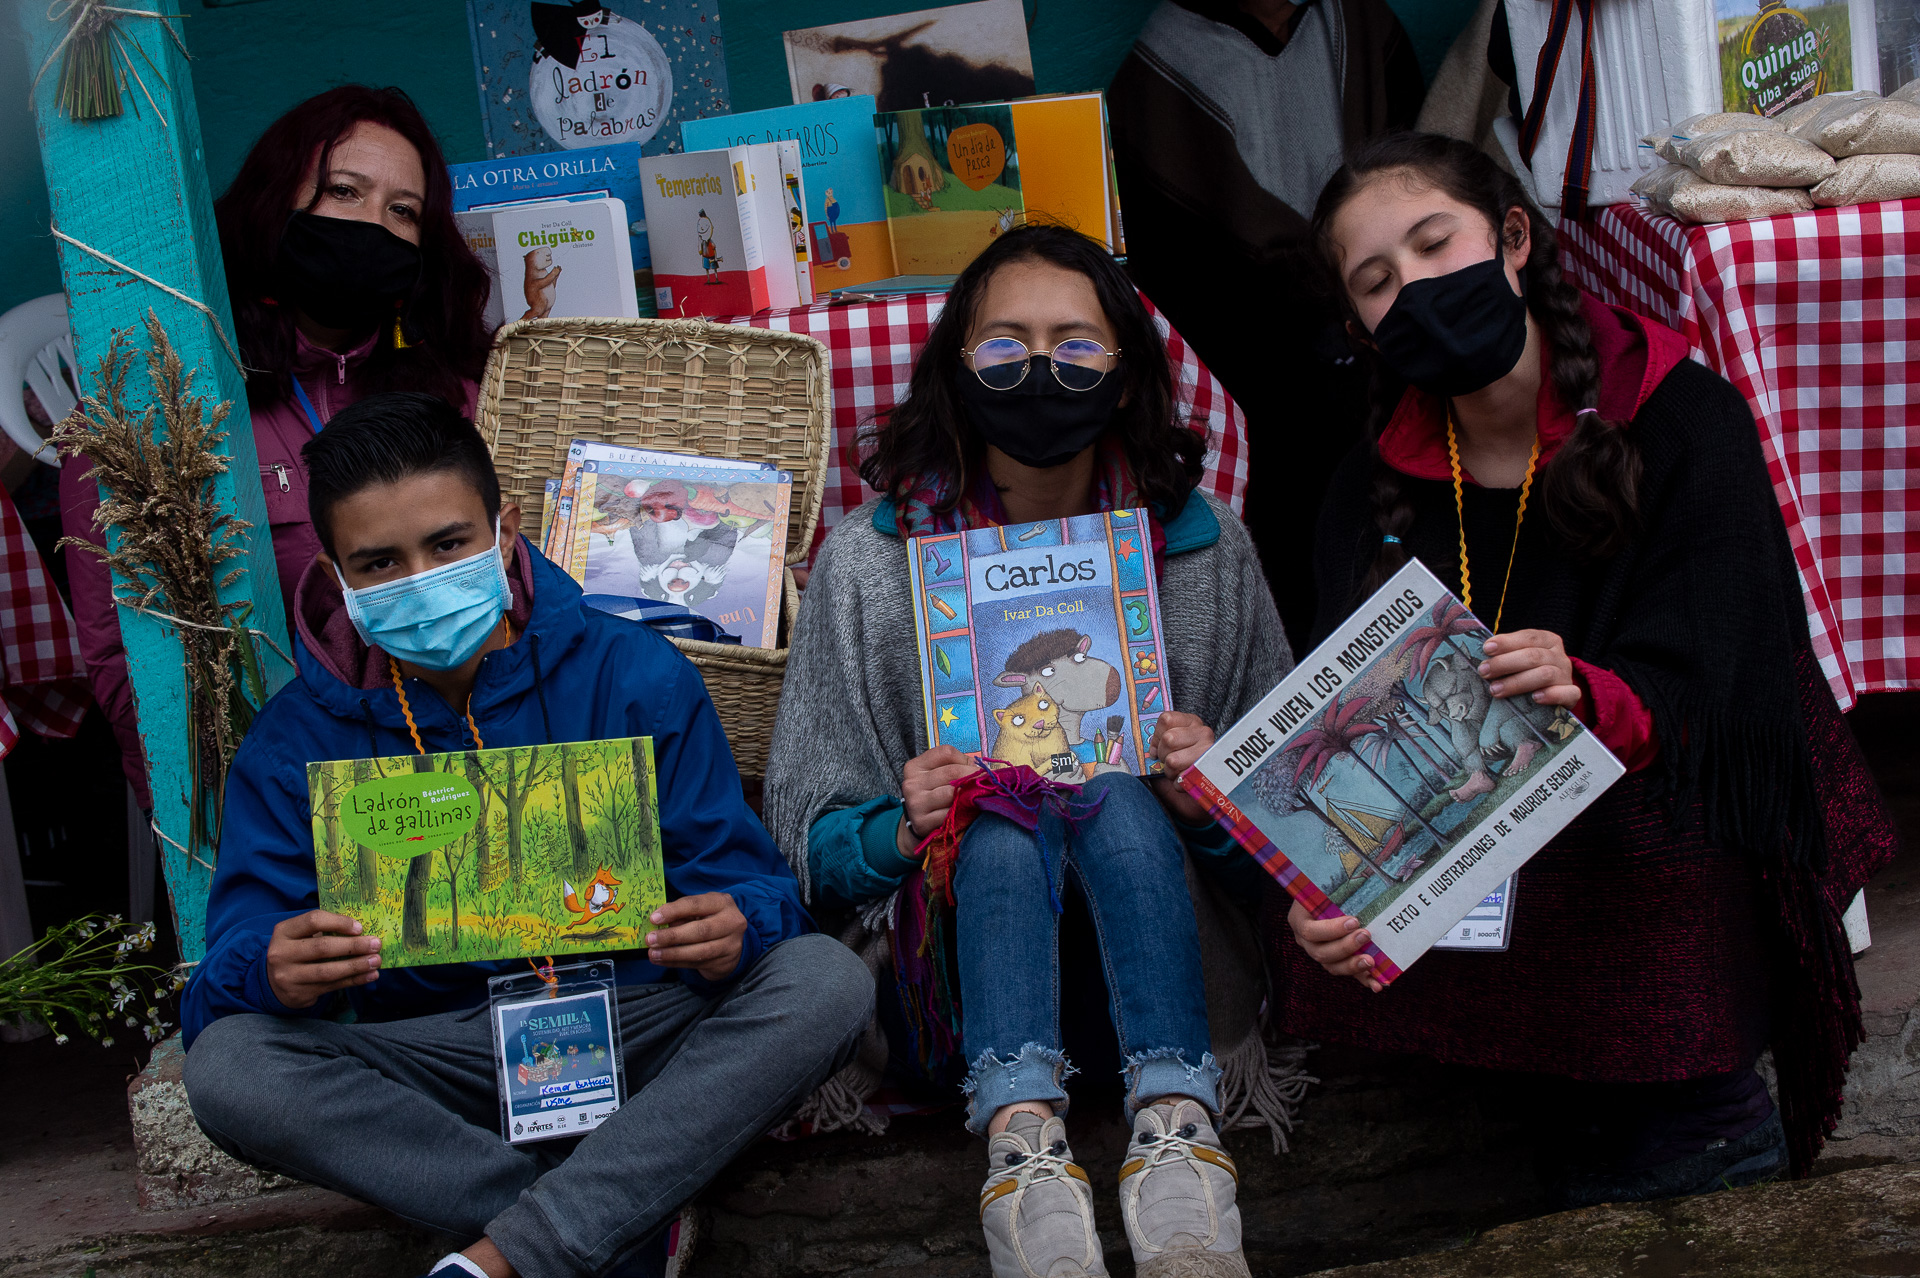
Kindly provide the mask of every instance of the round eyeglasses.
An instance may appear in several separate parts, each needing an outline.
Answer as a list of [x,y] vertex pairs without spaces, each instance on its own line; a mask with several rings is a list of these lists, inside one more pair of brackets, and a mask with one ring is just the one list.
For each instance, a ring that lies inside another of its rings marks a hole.
[[993,390],[1010,391],[1020,385],[1028,374],[1033,358],[1048,357],[1055,379],[1066,389],[1082,392],[1094,389],[1104,379],[1109,367],[1109,357],[1119,359],[1119,350],[1109,351],[1095,340],[1078,338],[1058,342],[1051,351],[1032,351],[1017,339],[998,337],[983,341],[970,350],[962,349],[962,357],[971,357],[973,370],[981,382]]

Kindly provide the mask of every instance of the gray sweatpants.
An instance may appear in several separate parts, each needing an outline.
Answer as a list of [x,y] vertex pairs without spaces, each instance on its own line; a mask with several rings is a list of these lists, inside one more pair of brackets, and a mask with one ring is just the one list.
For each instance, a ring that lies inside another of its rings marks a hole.
[[197,1037],[183,1074],[194,1115],[213,1142],[243,1161],[374,1203],[406,1219],[469,1240],[488,1235],[524,1278],[610,1274],[749,1143],[784,1116],[848,1058],[872,1013],[874,981],[860,960],[831,937],[809,934],[777,945],[734,985],[710,1000],[677,983],[622,987],[618,1002],[628,1101],[587,1136],[510,1148],[500,1134],[492,1037],[485,1008],[387,1023],[349,1024],[251,1014],[222,1017]]

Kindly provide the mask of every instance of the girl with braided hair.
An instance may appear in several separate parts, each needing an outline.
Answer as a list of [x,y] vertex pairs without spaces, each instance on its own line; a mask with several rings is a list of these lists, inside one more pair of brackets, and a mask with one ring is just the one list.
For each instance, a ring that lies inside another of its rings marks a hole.
[[[1795,567],[1747,405],[1725,380],[1691,360],[1678,333],[1586,295],[1562,276],[1553,231],[1513,178],[1472,147],[1444,137],[1397,133],[1356,152],[1323,190],[1313,224],[1325,266],[1375,378],[1370,429],[1331,483],[1315,538],[1320,637],[1412,556],[1460,593],[1493,630],[1480,669],[1496,694],[1569,709],[1626,763],[1630,773],[1523,868],[1506,953],[1434,952],[1384,992],[1361,949],[1369,933],[1354,919],[1315,920],[1276,892],[1267,909],[1281,1023],[1296,1034],[1514,1073],[1539,1103],[1541,1167],[1564,1205],[1657,1198],[1805,1171],[1837,1119],[1848,1057],[1861,1038],[1857,988],[1839,913],[1895,847],[1891,824],[1812,656]],[[1778,1110],[1753,1065],[1769,1046],[1778,1072]]]

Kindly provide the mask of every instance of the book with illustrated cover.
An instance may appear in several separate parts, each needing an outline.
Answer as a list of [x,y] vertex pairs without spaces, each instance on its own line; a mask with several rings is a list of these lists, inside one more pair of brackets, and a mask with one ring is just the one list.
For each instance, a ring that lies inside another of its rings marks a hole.
[[674,604],[707,618],[747,647],[776,647],[792,486],[792,473],[744,466],[705,467],[693,456],[679,464],[586,457],[575,466],[568,529],[554,540],[554,560],[594,601],[649,599]]
[[487,156],[494,158],[569,151],[617,143],[637,143],[651,156],[679,148],[684,121],[727,112],[728,89],[719,0],[467,0],[466,6]]
[[689,150],[721,148],[750,143],[791,140],[799,144],[806,230],[814,290],[822,292],[892,277],[895,273],[874,130],[875,99],[870,95],[858,95],[687,122],[682,131]]
[[650,157],[642,161],[646,220],[653,259],[656,311],[663,317],[743,315],[798,302],[798,288],[793,269],[777,147],[762,143],[716,150]]
[[382,937],[383,969],[642,948],[650,914],[666,901],[652,738],[632,738],[309,763],[307,773],[320,907],[359,920],[367,933]]
[[1111,253],[1125,253],[1103,94],[1089,93],[882,113],[874,116],[895,271],[901,274],[957,274],[995,238],[1031,215],[1067,225],[1106,244]]
[[909,539],[909,559],[928,745],[949,744],[972,756],[1032,768],[1050,779],[1076,783],[1111,770],[1143,775],[1158,768],[1149,753],[1157,717],[1172,706],[1165,673],[1152,547],[1144,510],[1122,510],[1044,522],[972,529]]
[[[623,142],[558,154],[521,156],[450,165],[456,220],[469,244],[497,277],[498,271],[491,212],[503,207],[540,201],[608,197],[621,200],[625,207],[638,310],[642,317],[653,317],[652,265],[643,220],[643,196],[639,163],[644,148],[637,142]],[[505,322],[497,281],[487,312],[490,324]]]
[[1509,919],[1505,894],[1488,903],[1521,865],[1625,773],[1619,761],[1565,708],[1539,706],[1529,696],[1495,699],[1477,670],[1489,631],[1418,561],[1406,565],[1238,723],[1221,730],[1216,743],[1180,780],[1316,918],[1356,917],[1371,930],[1376,978],[1388,983],[1444,936],[1460,940],[1460,922],[1476,911],[1500,921],[1502,944]]
[[495,251],[495,288],[505,320],[575,317],[639,317],[625,202],[608,196],[511,206],[493,212]]

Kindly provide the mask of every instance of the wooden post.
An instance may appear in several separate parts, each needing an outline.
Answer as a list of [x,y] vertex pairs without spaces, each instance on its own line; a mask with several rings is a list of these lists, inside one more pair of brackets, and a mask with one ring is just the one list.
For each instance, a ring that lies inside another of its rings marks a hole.
[[[143,318],[150,307],[156,313],[201,393],[232,404],[225,425],[230,468],[215,484],[215,498],[255,528],[241,574],[221,598],[254,601],[248,622],[290,654],[242,375],[230,351],[232,321],[205,165],[189,63],[162,20],[182,32],[178,0],[119,0],[118,35],[137,50],[129,60],[146,89],[127,73],[121,116],[97,120],[70,120],[55,104],[59,59],[41,75],[33,99],[54,229],[209,307],[213,316],[67,242],[56,240],[84,393],[115,330],[133,327],[144,350]],[[164,868],[183,959],[196,962],[204,952],[205,908],[212,872],[206,853],[187,854],[190,780],[183,651],[171,625],[122,608],[119,614],[162,844]],[[19,16],[35,73],[67,34],[68,22],[49,19],[46,0],[19,0]],[[149,402],[144,365],[137,362],[127,381],[129,406],[137,410]],[[272,689],[292,672],[262,643],[262,663]],[[123,10],[151,8],[163,17],[136,17]]]

